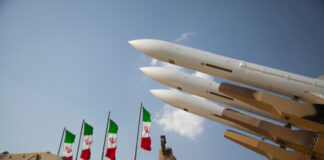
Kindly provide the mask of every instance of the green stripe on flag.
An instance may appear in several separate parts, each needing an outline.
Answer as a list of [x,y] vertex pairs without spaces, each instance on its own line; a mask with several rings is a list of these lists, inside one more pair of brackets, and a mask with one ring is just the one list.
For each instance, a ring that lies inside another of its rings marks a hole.
[[150,114],[143,106],[143,121],[146,122],[151,122]]
[[65,133],[65,138],[64,142],[67,143],[74,143],[75,137],[76,136],[69,131],[67,129]]
[[110,120],[109,134],[110,133],[117,133],[118,129],[118,127],[116,123],[112,120]]
[[86,123],[84,123],[84,135],[92,135],[93,133],[93,127]]

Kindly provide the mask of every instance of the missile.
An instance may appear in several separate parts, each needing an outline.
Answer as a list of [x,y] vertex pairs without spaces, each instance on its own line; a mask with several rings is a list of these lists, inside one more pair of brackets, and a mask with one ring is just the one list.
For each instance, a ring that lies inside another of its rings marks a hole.
[[280,70],[267,67],[235,59],[188,47],[160,40],[146,39],[140,39],[129,41],[129,44],[147,55],[162,61],[167,62],[212,75],[225,79],[241,83],[247,85],[266,90],[282,95],[301,99],[313,103],[324,103],[324,76],[321,76],[317,79],[291,73]]
[[161,83],[170,87],[179,89],[192,94],[202,97],[233,107],[252,113],[266,117],[274,120],[278,120],[280,119],[270,113],[254,107],[248,104],[237,100],[218,91],[219,84],[211,80],[184,73],[177,70],[160,67],[143,67],[139,69],[153,79]]
[[224,137],[229,139],[241,145],[258,153],[266,157],[270,160],[307,160],[311,159],[313,160],[318,158],[311,157],[304,153],[299,152],[295,151],[288,151],[282,148],[277,147],[273,145],[269,144],[253,138],[243,135],[233,131],[227,130],[224,135]]
[[228,126],[241,130],[245,131],[249,133],[256,134],[250,130],[241,126],[237,124],[223,119],[218,116],[226,108],[217,104],[204,100],[201,98],[193,96],[189,96],[179,92],[180,91],[170,90],[156,89],[154,90],[150,90],[151,93],[163,101],[175,107],[180,109],[209,119]]
[[293,100],[289,100],[282,97],[277,96],[263,92],[240,86],[236,85],[226,82],[222,82],[219,87],[219,91],[222,93],[238,99],[255,107],[263,110],[276,116],[285,122],[301,127],[310,129],[316,131],[320,132],[324,132],[324,104],[318,104],[300,103]]
[[[292,130],[288,128],[257,118],[247,115],[241,113],[216,104],[212,103],[200,98],[193,96],[186,95],[180,91],[174,90],[156,89],[158,90],[151,90],[151,93],[166,103],[177,108],[190,112],[215,121],[220,121],[218,120],[226,121],[228,125],[253,134],[265,138],[283,146],[291,148],[301,152],[318,156],[324,156],[324,150],[321,150],[324,143],[322,140],[324,136],[320,136],[316,133],[311,131],[299,130]],[[237,127],[238,124],[240,128]],[[316,145],[313,143],[316,142]]]

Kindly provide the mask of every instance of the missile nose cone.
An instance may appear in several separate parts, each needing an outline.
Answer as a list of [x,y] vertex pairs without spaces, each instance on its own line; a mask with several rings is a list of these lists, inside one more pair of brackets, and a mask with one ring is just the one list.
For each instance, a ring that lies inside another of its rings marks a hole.
[[151,93],[160,99],[164,101],[168,101],[169,100],[172,93],[168,90],[162,89],[154,89],[150,90]]
[[144,67],[139,69],[152,79],[162,84],[169,86],[169,87],[178,88],[180,87],[180,89],[182,88],[182,84],[180,83],[184,81],[183,75],[178,75],[182,73],[174,69],[170,69],[162,67]]
[[156,46],[154,42],[156,41],[149,39],[137,39],[139,40],[134,40],[128,41],[128,43],[138,50],[146,54],[151,55],[152,52]]
[[162,89],[153,89],[149,91],[154,95],[158,97],[162,97],[161,96],[163,97],[164,93]]
[[165,45],[168,44],[167,42],[159,40],[149,39],[137,39],[139,40],[134,40],[128,41],[128,43],[138,50],[144,53],[149,56],[159,59],[160,59],[165,51]]
[[160,96],[160,90],[158,89],[153,89],[149,91],[154,95],[158,97]]
[[161,80],[165,80],[168,74],[168,72],[166,71],[167,70],[161,67],[140,67],[142,68],[138,68],[148,76],[153,79],[158,81]]
[[139,69],[144,73],[147,75],[148,74],[151,72],[152,72],[152,71],[151,67],[140,67]]
[[127,42],[132,46],[137,49],[140,48],[141,42],[143,40],[132,40]]
[[139,68],[143,73],[152,78],[152,77],[156,77],[155,74],[156,76],[156,71],[155,67],[143,67]]

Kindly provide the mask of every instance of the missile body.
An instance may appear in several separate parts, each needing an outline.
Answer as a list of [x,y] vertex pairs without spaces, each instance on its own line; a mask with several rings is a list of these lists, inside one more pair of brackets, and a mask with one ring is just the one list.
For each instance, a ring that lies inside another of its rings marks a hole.
[[320,99],[320,102],[323,102],[324,96],[324,80],[316,79],[311,78],[275,69],[239,60],[192,48],[160,40],[146,39],[129,41],[130,44],[142,52],[154,58],[167,62],[205,73],[251,86],[273,92],[290,97],[298,97],[303,100],[308,101],[315,103],[319,102],[315,99]]
[[170,87],[179,89],[211,100],[233,107],[244,110],[248,112],[256,114],[276,120],[280,119],[267,112],[257,108],[253,107],[253,106],[228,96],[218,91],[219,83],[214,82],[214,81],[203,78],[188,74],[175,70],[165,68],[161,67],[144,67],[140,68],[144,73],[153,79],[161,83]]
[[[260,119],[226,108],[204,100],[197,97],[189,96],[184,94],[179,91],[173,90],[166,90],[160,89],[158,90],[150,90],[154,95],[163,101],[175,107],[210,119],[216,121],[222,120],[220,123],[231,126],[238,129],[243,130],[272,141],[276,143],[296,150],[311,155],[317,156],[319,157],[324,156],[324,151],[319,150],[323,144],[322,138],[316,133],[311,131],[297,130],[292,130],[288,128]],[[316,142],[316,145],[313,143]]]
[[222,82],[219,87],[220,92],[240,100],[256,107],[263,110],[276,116],[286,123],[290,123],[297,126],[310,129],[319,132],[324,133],[324,108],[323,104],[315,104],[301,103],[270,94],[244,87],[236,85],[226,82]]
[[254,134],[257,134],[250,130],[241,126],[237,124],[223,119],[218,116],[226,108],[219,105],[215,104],[194,96],[189,96],[179,92],[180,91],[165,90],[161,89],[157,89],[155,90],[151,90],[151,93],[158,97],[158,98],[171,105],[175,107],[186,111],[195,114],[209,119],[228,126],[241,130]]

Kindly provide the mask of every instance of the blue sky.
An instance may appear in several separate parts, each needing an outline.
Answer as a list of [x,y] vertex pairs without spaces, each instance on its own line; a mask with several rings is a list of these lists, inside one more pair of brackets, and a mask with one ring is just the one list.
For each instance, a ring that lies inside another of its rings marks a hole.
[[[0,152],[7,150],[12,153],[21,152],[49,151],[53,153],[57,152],[62,129],[66,127],[75,134],[79,135],[82,118],[94,127],[93,159],[99,159],[101,155],[107,112],[112,111],[111,118],[119,124],[117,159],[123,160],[133,158],[137,126],[138,110],[141,101],[152,114],[152,152],[139,150],[137,159],[146,160],[157,159],[160,146],[159,136],[163,134],[167,136],[167,144],[173,147],[174,153],[178,159],[256,159],[266,159],[261,156],[222,137],[227,127],[208,120],[195,117],[200,123],[201,132],[191,137],[176,129],[167,130],[165,125],[159,123],[165,113],[178,113],[153,96],[148,90],[152,89],[167,88],[145,76],[138,68],[152,65],[152,59],[133,48],[127,42],[134,39],[151,38],[169,41],[243,60],[315,78],[323,74],[324,44],[324,2],[320,0],[274,0],[270,1],[262,0],[191,1],[185,0],[179,1],[169,0],[157,1],[141,0],[137,1],[89,0],[1,0],[0,6]],[[185,39],[180,37],[186,33]]]

